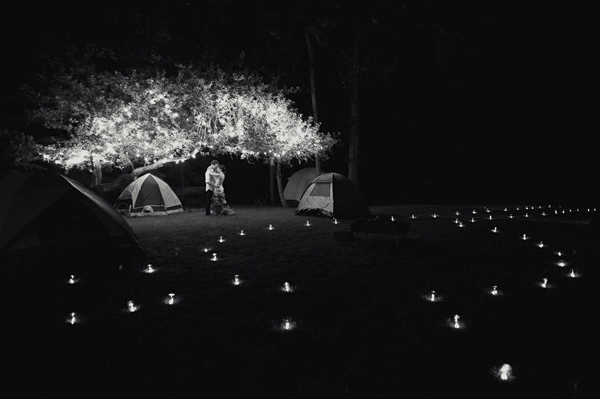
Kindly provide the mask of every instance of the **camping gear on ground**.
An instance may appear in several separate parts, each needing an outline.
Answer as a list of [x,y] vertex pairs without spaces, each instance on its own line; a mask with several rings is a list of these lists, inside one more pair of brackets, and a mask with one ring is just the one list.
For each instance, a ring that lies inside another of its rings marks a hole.
[[370,215],[367,203],[359,188],[350,180],[340,173],[331,172],[322,174],[316,177],[305,190],[300,200],[296,210],[296,215],[320,215],[339,218],[350,217],[360,217]]
[[117,199],[117,206],[120,207],[124,201],[130,205],[127,215],[133,217],[166,215],[183,211],[182,203],[172,189],[166,182],[150,173],[141,176],[129,184],[121,193]]
[[318,175],[315,167],[305,167],[293,173],[289,178],[283,192],[284,197],[288,204],[293,206],[297,206],[305,190]]

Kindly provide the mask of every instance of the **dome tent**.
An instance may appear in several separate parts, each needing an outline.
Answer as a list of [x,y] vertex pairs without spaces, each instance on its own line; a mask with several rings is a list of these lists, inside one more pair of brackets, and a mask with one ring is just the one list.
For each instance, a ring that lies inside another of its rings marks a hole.
[[32,281],[33,274],[43,282],[45,277],[54,278],[69,270],[84,274],[108,277],[115,271],[114,265],[132,266],[147,257],[143,245],[122,215],[105,199],[90,188],[57,172],[45,170],[12,173],[0,181],[0,250],[5,262],[3,271],[15,277],[29,275],[26,281]]
[[294,172],[288,179],[288,181],[284,189],[283,194],[286,201],[291,205],[298,205],[303,193],[310,184],[318,175],[315,167],[305,167]]
[[147,172],[129,184],[121,193],[117,199],[118,202],[130,202],[130,207],[128,215],[132,217],[165,215],[184,211],[181,202],[169,185],[161,179]]
[[[46,170],[38,170],[26,172],[15,172],[0,181],[0,251],[10,251],[42,246],[49,240],[59,245],[68,244],[59,242],[59,237],[53,233],[45,233],[46,228],[56,229],[71,227],[78,229],[78,235],[72,235],[74,239],[81,241],[87,236],[101,236],[143,251],[142,245],[129,225],[110,203],[90,188],[62,174]],[[73,227],[67,221],[83,217],[88,220],[73,220]]]
[[345,176],[338,173],[332,172],[322,174],[316,177],[305,190],[299,202],[296,212],[297,215],[320,215],[332,217],[360,217],[370,215],[367,203],[364,197],[357,186]]

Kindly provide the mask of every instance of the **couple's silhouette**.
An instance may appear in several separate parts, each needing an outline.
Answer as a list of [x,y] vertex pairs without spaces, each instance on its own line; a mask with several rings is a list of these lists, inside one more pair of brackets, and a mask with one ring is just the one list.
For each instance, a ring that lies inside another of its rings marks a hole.
[[217,160],[212,160],[205,173],[206,196],[205,209],[205,214],[208,216],[212,214],[217,215],[231,215],[236,213],[232,210],[227,203],[223,185],[226,169],[224,165],[220,164]]

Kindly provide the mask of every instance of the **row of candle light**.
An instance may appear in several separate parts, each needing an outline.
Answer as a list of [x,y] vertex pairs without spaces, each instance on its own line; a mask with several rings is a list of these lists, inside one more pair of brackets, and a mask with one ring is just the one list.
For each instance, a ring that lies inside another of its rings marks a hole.
[[[504,363],[503,365],[492,370],[494,375],[502,381],[510,381],[515,378],[512,367],[508,363]],[[456,314],[447,320],[447,325],[454,329],[464,329],[466,325],[459,314]],[[436,291],[432,290],[429,294],[425,296],[425,299],[431,302],[437,302],[443,299]],[[550,288],[553,286],[549,282],[546,276],[537,284],[543,288]],[[488,292],[493,296],[500,296],[502,293],[496,284]],[[566,275],[572,278],[576,278],[581,275],[573,269]],[[566,266],[566,262],[561,258],[557,263],[558,266],[562,267]],[[460,227],[464,227],[464,224],[457,218],[453,222]],[[540,248],[547,247],[542,240],[535,244]],[[523,240],[529,240],[530,238],[526,233],[519,237]],[[496,226],[490,230],[494,233],[499,233],[500,231]],[[435,213],[430,216],[437,219],[439,214]],[[556,254],[560,257],[562,256],[562,252],[557,250]],[[413,213],[410,217],[412,219],[417,219]],[[542,212],[540,216],[547,216],[547,213]],[[529,213],[525,212],[524,217],[529,217]],[[493,216],[489,215],[488,220],[493,220]],[[507,215],[511,219],[515,217],[511,214]],[[477,210],[473,210],[471,214],[476,214]],[[460,211],[456,211],[455,215],[460,215]],[[469,220],[473,223],[475,220],[473,217]],[[394,215],[390,221],[395,221]],[[554,214],[559,214],[556,209]],[[509,211],[505,207],[504,212]],[[491,212],[487,208],[485,212]],[[592,210],[588,208],[587,211],[589,212]],[[566,210],[562,210],[563,215]],[[597,211],[594,207],[593,212]],[[520,210],[517,206],[516,210]]]
[[[564,210],[566,209],[559,210],[555,208],[554,213],[556,215],[568,213],[572,213],[573,211],[572,209]],[[435,212],[429,216],[436,219],[441,216]],[[598,208],[587,208],[586,211],[589,212],[596,212]],[[533,210],[535,207],[524,206],[525,210]],[[415,214],[411,214],[409,219],[417,219],[417,216]],[[539,214],[542,216],[549,216],[544,210]],[[484,210],[487,213],[491,213],[491,209],[486,207]],[[470,212],[474,215],[478,213],[478,211],[474,209]],[[457,210],[454,213],[456,216],[461,215],[461,212]],[[523,216],[528,219],[529,213],[525,212]],[[511,219],[515,217],[514,216],[512,213],[507,216]],[[493,216],[489,214],[488,219],[493,221]],[[509,210],[506,206],[503,210],[504,212],[508,212]],[[521,207],[516,207],[515,210],[519,211]],[[580,212],[580,208],[576,208],[576,212]],[[471,221],[474,222],[474,218],[471,218]],[[537,208],[541,210],[541,205]],[[392,215],[392,221],[394,221],[394,217]],[[552,207],[549,204],[548,208]]]
[[[291,317],[285,317],[280,326],[282,330],[291,330],[296,326],[296,322],[293,321]],[[168,305],[174,305],[180,301],[180,297],[173,293],[169,293],[163,300],[162,302]],[[81,316],[76,312],[71,312],[65,321],[72,325],[82,322]],[[139,310],[142,307],[131,300],[126,301],[126,307],[124,310],[129,313],[133,313]],[[287,293],[292,293],[297,288],[286,281],[279,288],[280,291]],[[67,281],[68,284],[76,284],[82,281],[81,279],[71,274]],[[235,286],[241,285],[243,281],[237,273],[231,282]],[[147,265],[152,268],[151,264]]]
[[[512,368],[509,364],[504,364],[493,371],[500,380],[509,381],[513,379]],[[277,324],[277,329],[283,331],[293,330],[297,326],[297,322],[290,317],[284,317],[281,322]],[[460,315],[456,314],[448,320],[448,324],[455,329],[460,329],[466,326]],[[75,324],[81,321],[81,317],[75,312],[71,312],[67,320],[68,323]],[[132,313],[139,310],[141,307],[130,300],[127,303],[126,311]],[[170,292],[164,302],[169,305],[174,305],[180,299]],[[289,293],[294,291],[295,287],[291,286],[289,282],[285,282],[279,290]],[[441,296],[432,290],[427,299],[433,302],[441,300]],[[503,295],[495,284],[488,293],[494,296]],[[239,275],[235,275],[231,283],[236,286],[242,284],[243,280],[241,280]],[[147,273],[152,273],[157,270],[149,263],[143,271]],[[548,279],[544,277],[539,285],[544,288],[549,288]],[[73,284],[81,280],[72,274],[69,279],[69,283]],[[211,261],[217,261],[217,253],[212,253]],[[219,236],[218,242],[222,243],[226,241],[223,236]],[[570,277],[578,277],[574,270],[571,270]],[[239,233],[240,236],[245,236],[246,232],[242,229]],[[274,226],[270,223],[267,230],[274,230]],[[522,237],[523,241],[529,238],[525,233]],[[558,265],[562,267],[566,264],[561,260]],[[333,217],[333,223],[338,225],[338,220]],[[303,226],[310,226],[310,222],[306,221]],[[539,248],[544,247],[544,243],[540,241]],[[435,212],[432,216],[437,219],[438,215]],[[413,214],[410,218],[414,219],[417,217]],[[493,228],[493,232],[498,232],[497,228]],[[205,252],[209,252],[209,248],[205,248]],[[477,213],[474,209],[471,213],[475,214]],[[395,221],[393,215],[390,220]],[[488,217],[492,220],[492,214]],[[176,248],[176,254],[178,254],[178,248]],[[460,214],[457,210],[456,215]],[[473,217],[470,221],[474,222]],[[526,213],[525,217],[529,217]]]

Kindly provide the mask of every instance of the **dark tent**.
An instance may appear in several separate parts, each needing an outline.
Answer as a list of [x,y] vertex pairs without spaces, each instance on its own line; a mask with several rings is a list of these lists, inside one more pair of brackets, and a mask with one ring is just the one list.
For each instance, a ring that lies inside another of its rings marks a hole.
[[102,262],[108,268],[107,262],[120,264],[129,263],[146,256],[143,246],[123,216],[106,200],[93,190],[70,178],[58,173],[45,171],[16,172],[0,181],[0,254],[37,252],[46,264],[53,262],[58,264],[77,263],[80,270],[84,270],[87,264]]

